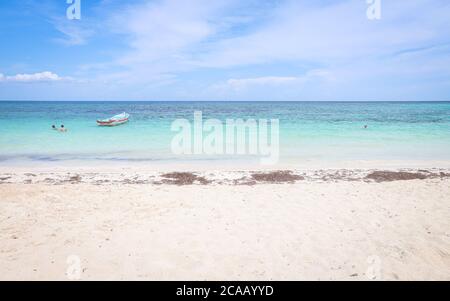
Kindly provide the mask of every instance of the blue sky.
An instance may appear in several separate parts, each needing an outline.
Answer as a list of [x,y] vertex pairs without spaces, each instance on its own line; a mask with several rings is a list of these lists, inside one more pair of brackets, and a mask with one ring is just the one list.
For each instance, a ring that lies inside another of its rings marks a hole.
[[450,100],[450,0],[381,0],[381,19],[369,20],[366,15],[369,4],[364,0],[322,0],[318,1],[286,0],[142,0],[129,1],[109,0],[81,0],[81,20],[70,20],[66,18],[67,0],[13,0],[0,2],[0,100],[275,100],[321,101],[392,100]]

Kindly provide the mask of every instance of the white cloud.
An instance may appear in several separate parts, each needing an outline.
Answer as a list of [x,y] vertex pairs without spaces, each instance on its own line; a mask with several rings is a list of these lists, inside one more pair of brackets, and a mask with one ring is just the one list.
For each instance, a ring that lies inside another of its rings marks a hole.
[[[383,1],[381,21],[369,21],[366,17],[367,4],[360,0],[350,0],[318,4],[305,1],[290,0],[278,2],[262,16],[260,11],[253,12],[250,5],[244,9],[239,9],[242,2],[221,0],[213,1],[199,0],[185,1],[163,0],[155,2],[152,1],[122,9],[113,19],[115,31],[125,36],[124,41],[128,41],[129,49],[115,60],[111,65],[124,67],[117,76],[134,83],[144,82],[148,79],[160,76],[170,76],[203,68],[229,69],[235,67],[256,65],[275,64],[279,62],[302,62],[331,70],[337,67],[341,69],[352,65],[359,60],[382,62],[384,57],[409,48],[424,47],[442,42],[442,37],[450,35],[448,13],[450,8],[446,2],[436,0],[433,5],[424,0]],[[247,22],[254,24],[245,30],[241,28]],[[381,63],[376,63],[380,69],[386,67]],[[259,18],[255,26],[253,17]],[[259,1],[255,6],[262,7]],[[237,31],[229,30],[236,27]]]
[[235,89],[241,89],[246,88],[250,86],[271,85],[280,85],[294,82],[300,80],[300,78],[296,77],[284,77],[268,76],[266,77],[249,78],[239,79],[230,79],[227,81],[227,85]]
[[334,78],[330,72],[326,70],[318,69],[308,71],[305,75],[293,77],[275,76],[268,76],[251,78],[231,79],[227,80],[225,86],[236,90],[240,90],[249,88],[260,87],[288,85],[300,85],[305,83],[311,80],[334,80]]
[[10,76],[6,76],[2,74],[0,74],[0,81],[13,82],[47,82],[60,81],[66,79],[61,77],[56,74],[49,71],[44,71],[44,72],[29,74],[18,74]]
[[[66,9],[70,6],[65,4],[66,0],[56,1],[43,0],[41,1],[20,1],[22,2],[27,2],[23,4],[26,11],[33,12],[33,15],[39,16],[39,19],[44,20],[53,26],[55,30],[59,32],[59,35],[50,37],[52,41],[65,46],[75,46],[87,44],[89,38],[105,27],[101,25],[100,30],[96,25],[103,21],[99,18],[92,19],[88,18],[82,18],[82,20],[69,20],[66,15]],[[81,8],[82,13],[88,11],[83,5],[84,0],[81,0],[82,10]],[[64,9],[61,6],[58,2],[62,2]],[[89,9],[89,10],[94,9],[95,6]]]
[[[233,78],[211,85],[204,90],[203,98],[207,99],[214,95],[214,99],[227,100],[247,100],[251,99],[260,100],[286,100],[297,99],[301,95],[307,95],[312,90],[320,90],[327,85],[334,85],[336,80],[335,76],[331,71],[323,69],[313,69],[297,76],[268,76],[245,78]],[[327,97],[325,93],[321,93],[321,97]]]
[[300,1],[287,1],[276,9],[272,20],[253,32],[221,40],[212,46],[209,52],[198,61],[200,65],[212,67],[229,67],[264,63],[278,61],[315,61],[323,63],[331,63],[373,56],[388,55],[402,49],[419,47],[432,44],[450,34],[450,22],[448,16],[450,9],[448,3],[432,4],[428,1],[418,0],[383,1],[382,17],[380,21],[368,21],[365,12],[367,8],[365,1],[357,0],[347,0],[324,5],[306,4]]
[[217,0],[213,1],[203,0],[180,1],[176,0],[163,0],[161,1],[147,1],[142,4],[126,7],[112,17],[108,24],[112,24],[113,31],[123,37],[123,41],[128,42],[128,49],[116,58],[111,64],[112,68],[119,66],[125,68],[127,72],[119,71],[124,81],[136,83],[145,82],[148,78],[173,76],[173,74],[194,70],[199,67],[196,58],[205,52],[210,44],[233,24],[247,22],[247,18],[232,18],[232,12],[230,15],[230,8],[234,7],[241,1],[235,0]]
[[87,38],[93,35],[93,31],[81,28],[75,25],[70,24],[66,23],[69,21],[55,21],[54,25],[57,30],[64,35],[64,37],[55,39],[55,41],[62,44],[67,46],[71,46],[82,45],[87,43]]

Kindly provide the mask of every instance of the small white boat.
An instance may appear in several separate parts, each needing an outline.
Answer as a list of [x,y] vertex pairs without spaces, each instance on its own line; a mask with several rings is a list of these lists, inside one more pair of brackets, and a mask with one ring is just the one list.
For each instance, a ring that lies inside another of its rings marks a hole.
[[129,114],[124,112],[124,113],[114,116],[108,119],[101,120],[97,120],[97,125],[102,126],[115,126],[123,124],[129,121]]

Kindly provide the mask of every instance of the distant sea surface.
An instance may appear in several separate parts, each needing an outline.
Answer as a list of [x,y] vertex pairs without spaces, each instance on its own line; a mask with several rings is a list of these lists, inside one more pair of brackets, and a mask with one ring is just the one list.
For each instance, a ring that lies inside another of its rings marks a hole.
[[[168,161],[185,160],[190,158],[173,155],[169,146],[175,133],[171,131],[171,123],[178,118],[193,120],[194,111],[203,111],[203,119],[212,118],[224,121],[228,118],[280,119],[280,162],[298,160],[450,160],[450,102],[124,102],[22,102],[0,101],[0,163],[27,161],[45,161],[60,162],[68,160],[126,161]],[[109,117],[127,111],[131,116],[130,123],[112,128],[98,127],[95,120]],[[62,123],[68,129],[68,133],[58,133],[50,128],[53,124],[59,127]],[[234,160],[238,158],[206,156],[200,160]]]

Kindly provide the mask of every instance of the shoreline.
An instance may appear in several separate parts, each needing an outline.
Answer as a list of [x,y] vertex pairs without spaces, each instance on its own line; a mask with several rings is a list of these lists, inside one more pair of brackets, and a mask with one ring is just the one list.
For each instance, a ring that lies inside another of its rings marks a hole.
[[139,184],[162,185],[166,184],[181,185],[243,185],[276,184],[303,182],[337,182],[341,181],[380,182],[387,182],[407,180],[418,180],[433,179],[442,180],[450,178],[450,168],[392,168],[390,169],[325,169],[305,170],[281,169],[269,170],[271,169],[197,171],[169,171],[119,170],[106,172],[96,169],[82,170],[48,171],[31,170],[25,171],[12,169],[7,172],[0,170],[0,184],[46,184],[50,185],[77,184],[109,185],[120,184]]
[[0,162],[0,173],[51,172],[80,172],[84,173],[97,172],[135,172],[139,173],[170,172],[225,172],[248,171],[292,170],[299,171],[334,170],[342,169],[351,170],[366,170],[375,169],[379,170],[424,169],[450,169],[450,160],[348,160],[303,160],[299,159],[286,161],[273,165],[262,165],[254,161],[238,160],[214,160],[210,161],[206,160],[199,160],[161,161],[157,162],[147,161],[140,162],[128,161],[117,162],[113,161],[108,162],[96,160],[90,161],[58,161],[54,162],[48,161],[6,161]]
[[277,184],[304,182],[316,182],[320,183],[350,181],[373,183],[388,182],[408,180],[442,180],[450,178],[450,168],[429,168],[425,169],[409,168],[400,169],[335,169],[299,170],[282,169],[278,170],[244,170],[236,171],[232,170],[226,171],[171,171],[149,172],[133,170],[109,172],[94,171],[70,170],[64,172],[58,171],[48,172],[36,171],[0,172],[0,184],[44,184],[53,185],[76,184],[111,185],[119,184],[176,185],[244,185]]

